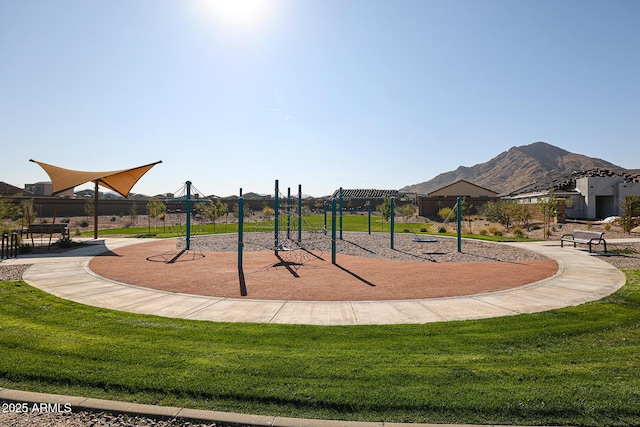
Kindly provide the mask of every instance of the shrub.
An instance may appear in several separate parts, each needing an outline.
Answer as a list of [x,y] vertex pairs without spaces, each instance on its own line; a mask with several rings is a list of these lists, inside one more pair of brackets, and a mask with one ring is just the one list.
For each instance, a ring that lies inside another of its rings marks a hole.
[[73,247],[75,243],[74,243],[72,239],[67,237],[62,237],[56,241],[56,245],[60,248],[68,248]]
[[610,253],[619,254],[630,255],[639,253],[636,249],[632,248],[614,248],[609,251]]
[[525,237],[525,234],[523,230],[519,227],[514,227],[512,230],[512,234],[517,237]]
[[113,215],[110,219],[111,222],[115,222],[116,221],[116,217],[114,216]]
[[608,223],[603,226],[604,230],[608,232],[609,231],[611,230],[611,224]]
[[497,236],[501,236],[503,235],[503,231],[499,228],[493,225],[488,227],[487,232],[492,235]]
[[22,243],[21,245],[20,243],[19,252],[22,254],[24,254],[32,252],[33,248],[29,243]]
[[480,228],[479,233],[480,235],[485,236],[489,233],[488,232],[485,228],[481,229]]
[[420,232],[428,232],[428,227],[426,226],[424,226],[420,228]]
[[80,227],[88,227],[89,225],[88,221],[86,220],[84,220],[80,223]]
[[531,215],[525,205],[513,201],[501,200],[502,201],[488,202],[481,208],[481,213],[488,221],[500,223],[507,230],[515,223],[523,226],[527,226],[531,218]]
[[449,217],[455,218],[456,217],[452,215],[452,209],[447,207],[446,207],[439,209],[438,214],[438,215],[443,221],[447,219]]
[[589,231],[590,230],[593,228],[593,223],[591,222],[587,222],[586,227]]
[[442,226],[438,229],[438,233],[446,233],[447,231],[446,227]]

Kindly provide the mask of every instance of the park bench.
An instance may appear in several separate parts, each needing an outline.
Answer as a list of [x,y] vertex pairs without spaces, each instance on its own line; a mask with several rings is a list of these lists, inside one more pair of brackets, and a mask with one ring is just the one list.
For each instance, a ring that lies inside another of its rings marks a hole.
[[32,238],[34,234],[40,234],[49,235],[60,234],[62,238],[69,238],[70,234],[68,224],[64,223],[35,223],[29,225],[28,229],[22,231],[24,235],[25,231],[28,239],[31,235]]
[[592,253],[592,245],[603,244],[605,254],[607,251],[607,244],[604,238],[603,239],[604,232],[589,231],[581,230],[576,230],[569,234],[563,234],[561,238],[561,248],[564,242],[572,242],[575,248],[577,243],[589,245],[589,252]]

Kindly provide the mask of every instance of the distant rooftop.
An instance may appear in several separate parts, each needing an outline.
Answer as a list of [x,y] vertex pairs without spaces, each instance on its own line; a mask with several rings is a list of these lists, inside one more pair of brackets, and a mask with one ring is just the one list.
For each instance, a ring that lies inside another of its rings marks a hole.
[[26,195],[24,194],[29,195],[33,194],[33,193],[25,189],[20,188],[12,185],[5,182],[0,181],[0,195],[7,196]]
[[[397,190],[366,189],[343,189],[342,194],[343,198],[360,199],[369,199],[389,197],[394,197],[399,198],[406,197],[408,193],[402,193]],[[334,191],[331,197],[339,197],[339,189]]]

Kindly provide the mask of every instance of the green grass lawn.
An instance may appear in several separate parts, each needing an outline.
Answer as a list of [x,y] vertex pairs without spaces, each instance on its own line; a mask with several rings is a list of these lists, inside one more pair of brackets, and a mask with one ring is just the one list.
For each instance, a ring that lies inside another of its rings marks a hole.
[[626,287],[601,301],[543,313],[483,320],[419,325],[327,327],[310,326],[219,323],[173,319],[99,309],[60,299],[19,282],[0,282],[0,387],[226,411],[299,417],[408,422],[539,425],[560,424],[604,426],[640,424],[640,271],[628,271]]

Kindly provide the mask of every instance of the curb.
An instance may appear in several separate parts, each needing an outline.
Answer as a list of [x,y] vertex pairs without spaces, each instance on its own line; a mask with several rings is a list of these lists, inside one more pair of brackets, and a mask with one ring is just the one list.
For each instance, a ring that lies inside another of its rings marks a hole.
[[492,427],[492,425],[442,424],[375,422],[311,419],[274,416],[244,414],[144,404],[133,403],[91,398],[42,393],[0,388],[0,402],[28,404],[30,408],[37,404],[39,408],[46,405],[45,410],[52,412],[68,412],[71,407],[71,412],[78,411],[105,412],[163,420],[176,419],[186,422],[215,423],[216,426],[271,427],[398,427],[402,426],[423,427]]

